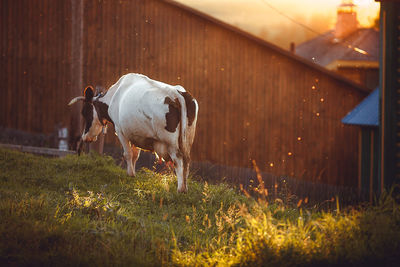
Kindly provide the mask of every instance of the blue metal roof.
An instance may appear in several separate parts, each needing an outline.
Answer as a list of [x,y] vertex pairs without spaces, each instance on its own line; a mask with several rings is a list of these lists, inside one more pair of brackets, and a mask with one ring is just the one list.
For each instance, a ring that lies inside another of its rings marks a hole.
[[368,126],[379,126],[379,88],[377,88],[369,95],[358,105],[351,111],[342,119],[342,123],[351,125]]

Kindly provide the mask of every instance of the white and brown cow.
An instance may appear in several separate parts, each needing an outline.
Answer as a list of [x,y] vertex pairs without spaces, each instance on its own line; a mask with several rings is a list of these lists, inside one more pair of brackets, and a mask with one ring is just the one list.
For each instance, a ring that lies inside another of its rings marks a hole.
[[124,150],[124,156],[127,162],[127,171],[130,176],[135,176],[135,165],[140,153],[140,149],[152,151],[165,160],[173,160],[178,181],[178,192],[187,192],[187,179],[189,171],[190,153],[195,134],[198,109],[197,101],[182,87],[178,85],[174,86],[153,80],[143,75],[130,73],[123,76],[103,95],[94,96],[93,88],[89,86],[85,89],[84,94],[71,100],[69,106],[82,99],[83,103],[82,114],[85,120],[85,128],[81,138],[85,142],[94,142],[108,121],[113,123],[115,130]]

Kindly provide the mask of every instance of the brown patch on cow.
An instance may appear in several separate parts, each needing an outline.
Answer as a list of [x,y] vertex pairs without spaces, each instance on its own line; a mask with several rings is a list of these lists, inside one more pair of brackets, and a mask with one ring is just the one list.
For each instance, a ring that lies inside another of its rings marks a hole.
[[92,86],[87,86],[84,90],[84,92],[85,100],[89,102],[92,101],[92,100],[94,96],[94,90]]
[[130,141],[134,146],[146,151],[149,151],[154,152],[154,144],[156,141],[156,139],[150,138],[144,138],[136,136],[128,138]]
[[102,102],[98,101],[94,101],[93,104],[96,110],[100,122],[103,126],[108,121],[114,124],[112,120],[109,115],[108,110],[109,106],[106,104]]
[[196,108],[195,100],[189,92],[184,92],[178,91],[184,98],[187,110],[188,125],[191,126],[195,118]]
[[165,129],[170,132],[175,132],[180,121],[181,112],[179,102],[176,98],[174,102],[170,97],[166,97],[164,103],[165,104],[167,104],[169,108],[169,112],[165,114],[166,120],[166,125]]
[[91,102],[85,101],[84,101],[81,113],[84,118],[85,122],[85,128],[84,133],[87,133],[89,130],[92,124],[93,120],[93,106]]

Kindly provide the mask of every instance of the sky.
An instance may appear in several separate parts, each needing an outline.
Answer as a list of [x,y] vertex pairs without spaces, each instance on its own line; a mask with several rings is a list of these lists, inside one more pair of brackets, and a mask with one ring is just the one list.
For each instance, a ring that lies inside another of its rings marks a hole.
[[[290,42],[294,42],[298,44],[316,36],[315,32],[322,33],[331,29],[335,26],[336,18],[337,6],[341,4],[342,0],[278,0],[175,0],[210,15],[251,33],[275,44],[289,50]],[[370,27],[373,23],[379,12],[379,4],[373,0],[353,0],[356,5],[357,16],[361,27]],[[308,30],[304,27],[300,26],[284,16],[280,12],[299,23],[311,28],[314,32]]]

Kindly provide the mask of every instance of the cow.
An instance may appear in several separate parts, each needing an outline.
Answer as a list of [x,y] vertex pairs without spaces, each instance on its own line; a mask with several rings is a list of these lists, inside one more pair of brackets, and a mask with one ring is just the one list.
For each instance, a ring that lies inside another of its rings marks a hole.
[[189,173],[190,153],[195,134],[198,110],[198,102],[182,86],[178,85],[173,86],[159,81],[153,80],[142,74],[129,73],[123,76],[103,94],[95,95],[93,87],[89,86],[84,89],[83,96],[76,97],[70,101],[69,106],[83,100],[82,113],[84,119],[85,127],[81,138],[82,142],[94,142],[108,122],[113,124],[116,133],[124,151],[123,155],[127,163],[127,172],[129,176],[135,176],[135,165],[141,150],[155,152],[157,156],[164,160],[173,162],[178,182],[177,192],[187,192],[187,178]]

